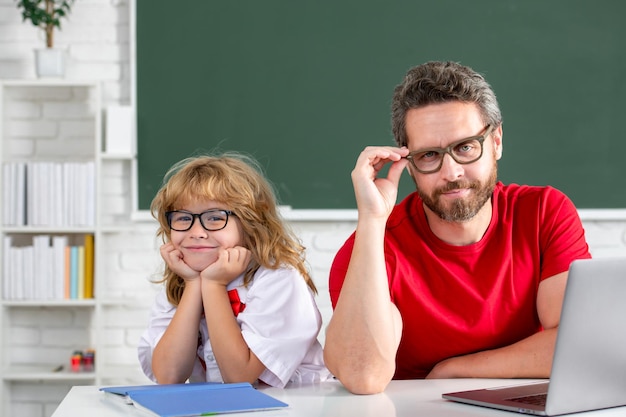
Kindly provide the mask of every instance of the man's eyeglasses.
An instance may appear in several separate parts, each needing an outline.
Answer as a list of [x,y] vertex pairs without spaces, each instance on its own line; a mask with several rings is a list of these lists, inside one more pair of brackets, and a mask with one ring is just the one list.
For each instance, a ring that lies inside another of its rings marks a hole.
[[229,216],[236,216],[232,211],[212,209],[201,213],[192,213],[185,211],[178,210],[165,212],[169,228],[175,231],[188,231],[193,225],[196,218],[198,218],[202,227],[208,231],[216,231],[225,228],[228,222]]
[[487,124],[485,132],[481,135],[467,138],[451,143],[447,148],[428,148],[410,152],[406,157],[417,171],[424,174],[434,173],[440,170],[443,164],[444,154],[449,154],[458,164],[469,164],[481,159],[483,152],[483,143],[485,139],[492,132],[493,127]]

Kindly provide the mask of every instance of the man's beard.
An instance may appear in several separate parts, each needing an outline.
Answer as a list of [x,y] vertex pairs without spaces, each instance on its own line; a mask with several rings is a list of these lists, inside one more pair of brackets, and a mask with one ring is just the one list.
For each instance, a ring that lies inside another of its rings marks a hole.
[[[494,160],[493,168],[487,181],[483,184],[479,181],[469,181],[463,180],[448,183],[446,186],[435,190],[431,195],[426,195],[416,184],[418,194],[427,207],[444,221],[453,222],[465,222],[471,220],[489,200],[491,197],[497,181],[497,165]],[[445,206],[440,197],[443,193],[458,189],[467,189],[471,189],[471,195],[466,199],[459,198],[452,201],[448,207]]]

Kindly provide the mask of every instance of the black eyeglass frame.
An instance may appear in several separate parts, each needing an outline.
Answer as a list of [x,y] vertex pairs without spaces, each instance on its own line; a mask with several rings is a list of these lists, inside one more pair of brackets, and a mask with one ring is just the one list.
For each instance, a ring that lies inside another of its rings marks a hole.
[[[459,140],[452,143],[445,148],[426,148],[410,152],[405,158],[409,160],[414,168],[419,172],[423,174],[428,174],[438,172],[442,167],[445,154],[449,154],[454,161],[460,164],[470,164],[477,161],[482,157],[484,148],[483,145],[484,140],[490,135],[494,128],[491,124],[484,127],[484,134],[470,137]],[[475,159],[468,161],[461,161],[457,160],[452,151],[457,146],[463,143],[472,140],[477,140],[480,145],[480,154]],[[429,170],[423,170],[417,167],[413,159],[413,156],[426,152],[434,152],[441,156],[439,164],[436,168]]]
[[[178,210],[166,211],[165,214],[167,220],[168,226],[171,230],[183,232],[191,229],[195,223],[196,218],[198,219],[202,227],[207,231],[218,231],[223,229],[227,226],[228,222],[230,216],[236,216],[236,214],[229,210],[213,209],[198,213],[193,213],[183,210]],[[217,212],[226,214],[226,219],[224,225],[219,228],[207,228],[202,220],[202,216],[208,213],[214,213]],[[184,229],[176,229],[172,227],[172,215],[175,213],[183,213],[192,216],[192,220],[188,228]]]

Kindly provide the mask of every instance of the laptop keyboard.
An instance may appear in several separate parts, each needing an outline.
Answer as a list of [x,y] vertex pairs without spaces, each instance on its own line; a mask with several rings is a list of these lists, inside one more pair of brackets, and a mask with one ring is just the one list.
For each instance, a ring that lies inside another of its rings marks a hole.
[[545,406],[547,395],[547,393],[540,394],[536,394],[518,397],[510,398],[508,400],[516,402],[525,403],[523,404],[541,405]]

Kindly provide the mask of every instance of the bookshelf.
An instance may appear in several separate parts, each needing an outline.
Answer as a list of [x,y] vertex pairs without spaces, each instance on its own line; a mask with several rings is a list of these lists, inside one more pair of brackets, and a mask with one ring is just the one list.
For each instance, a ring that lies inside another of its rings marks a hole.
[[[0,288],[2,292],[0,311],[0,415],[11,415],[12,399],[26,390],[34,395],[42,385],[56,384],[59,388],[59,402],[72,385],[107,384],[107,376],[114,379],[102,353],[106,350],[103,324],[107,310],[116,304],[114,291],[103,283],[109,267],[102,261],[107,241],[124,233],[131,221],[132,204],[130,179],[136,159],[134,154],[106,154],[104,144],[102,94],[99,82],[36,79],[32,80],[0,80],[0,196]],[[71,358],[76,351],[85,351],[95,349],[95,366],[90,371],[72,369]],[[75,275],[67,273],[73,264]]]

